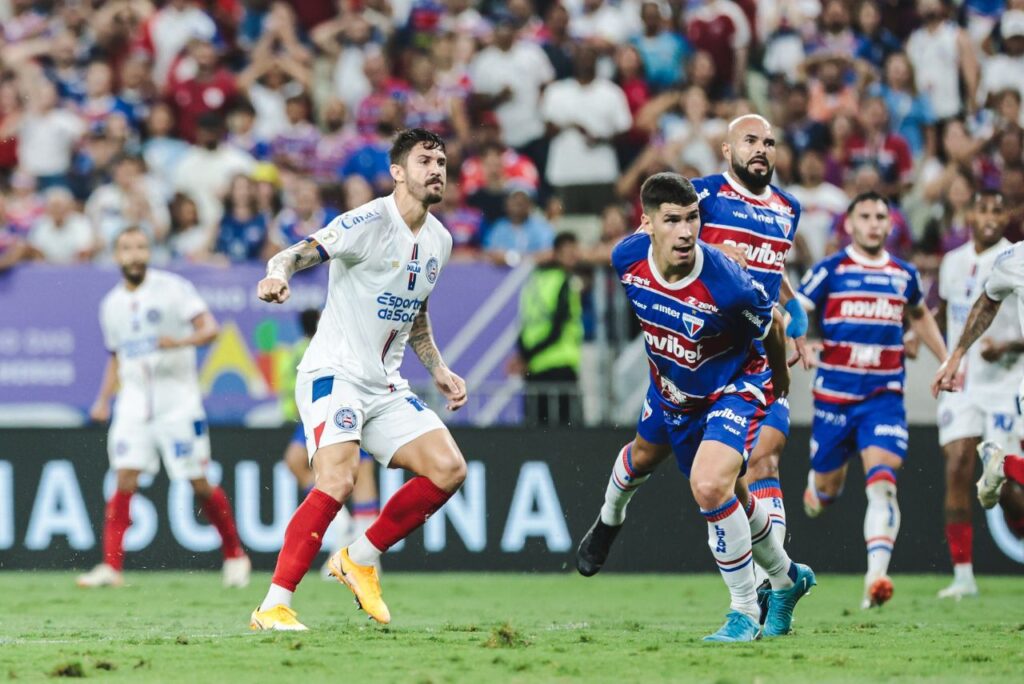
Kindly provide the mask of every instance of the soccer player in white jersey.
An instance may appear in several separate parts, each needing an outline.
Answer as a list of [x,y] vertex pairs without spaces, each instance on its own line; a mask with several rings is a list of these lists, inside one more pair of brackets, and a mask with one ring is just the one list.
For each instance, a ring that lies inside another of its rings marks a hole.
[[409,470],[416,475],[393,494],[374,523],[354,542],[329,558],[330,572],[353,592],[360,607],[379,624],[391,621],[374,564],[383,552],[418,528],[458,490],[466,476],[466,462],[442,421],[410,389],[398,372],[407,344],[412,347],[452,410],[460,408],[467,401],[465,382],[445,365],[433,338],[427,310],[427,300],[452,251],[452,238],[428,209],[443,198],[446,181],[445,141],[431,132],[417,128],[400,132],[389,153],[395,192],[347,212],[305,240],[277,254],[268,262],[267,275],[258,285],[258,295],[263,301],[282,302],[289,297],[288,280],[295,272],[330,260],[328,296],[320,324],[298,368],[296,399],[306,432],[307,450],[315,475],[315,485],[288,525],[268,594],[250,617],[253,630],[306,630],[291,607],[293,593],[321,546],[323,534],[352,491],[358,466],[360,445],[384,466]]
[[[1016,388],[1024,374],[1024,358],[1021,354],[1020,324],[1014,307],[1002,307],[982,343],[969,349],[959,368],[964,389],[957,393],[944,393],[939,397],[938,420],[939,441],[946,462],[945,530],[954,572],[953,584],[939,591],[938,597],[958,599],[978,594],[972,566],[972,489],[976,464],[976,451],[982,439],[999,444],[1004,451],[1015,449],[1017,427]],[[998,191],[984,190],[975,194],[967,214],[972,240],[947,254],[943,259],[939,274],[939,323],[945,322],[946,339],[951,344],[960,338],[969,313],[991,272],[997,256],[1013,245],[1003,236],[1009,218],[1002,195]]]
[[189,480],[207,518],[221,534],[224,586],[241,587],[248,585],[251,564],[241,545],[230,504],[223,490],[207,481],[206,470],[210,462],[210,443],[196,370],[196,347],[211,343],[218,334],[218,324],[192,284],[178,275],[148,268],[150,253],[148,237],[139,228],[126,228],[115,239],[114,256],[122,271],[123,281],[105,296],[100,307],[100,323],[110,355],[90,417],[101,423],[109,419],[111,398],[116,398],[108,439],[109,464],[116,472],[116,490],[106,506],[103,538],[104,562],[77,578],[79,587],[120,586],[123,582],[123,537],[130,524],[130,503],[142,472],[157,473],[161,456],[170,479]]
[[[958,392],[961,388],[961,365],[970,348],[994,322],[1003,302],[1013,294],[1017,301],[1017,317],[1024,335],[1024,242],[1019,242],[997,256],[988,279],[968,315],[958,342],[936,373],[932,386],[933,393],[938,397],[939,392]],[[1024,527],[1024,509],[1014,492],[1002,486],[1007,479],[1019,485],[1024,485],[1024,458],[1015,447],[1010,454],[997,442],[985,441],[977,448],[983,467],[982,475],[977,484],[978,499],[984,508],[989,509],[999,503],[1013,531],[1021,538]],[[1019,378],[1017,409],[1019,418],[1024,398],[1024,378]],[[1014,352],[1024,351],[1024,345],[1017,343],[1011,345]]]

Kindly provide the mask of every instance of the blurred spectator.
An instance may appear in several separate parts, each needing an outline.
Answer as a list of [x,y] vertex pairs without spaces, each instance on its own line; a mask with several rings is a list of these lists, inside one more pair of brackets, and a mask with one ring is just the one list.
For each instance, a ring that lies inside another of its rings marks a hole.
[[574,273],[580,258],[579,246],[576,237],[570,233],[560,233],[554,241],[554,260],[537,268],[531,275],[520,295],[519,312],[521,330],[518,342],[518,357],[510,365],[510,370],[524,373],[527,385],[526,402],[526,419],[529,424],[556,424],[568,426],[578,422],[580,410],[577,385],[583,336],[582,307],[579,284]]
[[889,116],[889,128],[904,138],[908,144],[915,159],[926,152],[930,154],[934,151],[935,139],[934,123],[935,119],[929,99],[917,93],[912,65],[905,53],[898,51],[890,54],[885,62],[882,82],[873,84],[868,91],[870,95],[882,98]]
[[97,188],[88,199],[84,210],[97,234],[98,248],[104,258],[112,257],[113,243],[122,230],[130,226],[139,226],[155,244],[163,242],[169,229],[170,219],[165,198],[158,183],[146,175],[143,161],[140,157],[125,155],[114,161],[112,182]]
[[325,207],[322,202],[320,190],[315,181],[307,178],[300,178],[295,185],[291,206],[286,206],[276,217],[271,228],[270,239],[275,251],[299,242],[325,226],[336,216],[337,212]]
[[806,85],[799,83],[791,86],[788,90],[786,97],[784,132],[786,139],[797,155],[801,155],[806,149],[815,149],[822,150],[827,146],[829,136],[828,127],[823,123],[809,117],[809,95]]
[[346,158],[359,143],[355,128],[348,120],[348,111],[343,101],[339,99],[331,99],[322,106],[322,126],[324,131],[321,135],[314,154],[313,165],[313,176],[322,183],[337,181],[337,172]]
[[244,152],[224,143],[222,119],[217,114],[209,113],[200,117],[197,122],[196,141],[178,163],[175,178],[175,189],[189,195],[196,201],[199,208],[201,222],[205,225],[217,225],[222,213],[221,198],[225,196],[231,179],[239,174],[247,174],[254,168],[255,160]]
[[814,149],[807,149],[800,158],[798,165],[799,183],[786,188],[801,204],[801,214],[791,259],[795,261],[801,269],[806,269],[824,258],[832,226],[838,216],[844,214],[850,199],[843,190],[825,180],[825,160],[822,152]]
[[438,204],[434,212],[437,217],[451,234],[453,241],[453,258],[458,259],[474,258],[479,251],[481,246],[483,222],[483,215],[481,211],[462,202],[462,190],[458,184],[449,179],[442,202]]
[[901,44],[898,38],[882,24],[883,18],[878,3],[873,0],[862,0],[857,10],[857,24],[856,47],[854,55],[857,59],[864,60],[876,69],[881,69],[891,54],[901,50]]
[[141,46],[154,56],[153,73],[154,80],[159,86],[165,84],[173,62],[192,39],[212,41],[218,32],[212,19],[191,0],[168,0],[167,4],[157,11],[144,26],[144,30],[140,40]]
[[[917,0],[917,12],[923,24],[911,34],[906,46],[906,51],[914,67],[917,90],[929,99],[935,118],[942,119],[958,115],[963,111],[965,100],[969,111],[973,111],[979,76],[978,58],[967,34],[952,21],[947,18],[947,4],[942,0]],[[960,87],[962,77],[966,92],[966,100],[962,97]]]
[[363,99],[371,93],[372,86],[364,68],[369,46],[373,46],[376,53],[381,52],[374,41],[373,28],[369,21],[358,13],[343,10],[338,16],[320,24],[312,31],[311,36],[314,43],[326,56],[334,61],[332,71],[333,95],[341,100],[351,111],[355,111]]
[[[908,220],[903,212],[896,205],[890,205],[890,216],[892,228],[885,244],[886,250],[892,255],[901,259],[910,259],[913,248],[913,239]],[[848,196],[853,197],[869,191],[881,192],[883,180],[879,172],[873,165],[865,165],[855,170],[846,192]],[[846,223],[846,211],[834,221],[826,254],[831,254],[850,245],[851,240]]]
[[628,212],[622,204],[614,203],[606,206],[601,215],[601,229],[598,243],[588,248],[584,246],[581,251],[581,261],[593,266],[602,267],[610,265],[611,252],[622,239],[633,232]]
[[561,2],[552,2],[544,16],[544,29],[545,39],[542,44],[542,48],[553,69],[554,80],[560,80],[572,77],[574,68],[573,59],[576,44],[569,33],[570,13]]
[[623,42],[628,38],[632,24],[638,23],[635,19],[631,22],[625,15],[620,5],[606,0],[581,0],[581,2],[569,4],[571,15],[570,32],[573,37],[602,52],[609,52],[614,46]]
[[17,131],[19,169],[38,180],[40,191],[54,185],[66,184],[74,148],[87,129],[85,123],[73,113],[58,107],[56,88],[47,79],[39,78],[25,84],[28,105],[24,113],[18,118],[5,118],[0,137],[8,137]]
[[514,162],[509,155],[515,155],[520,159],[526,160],[499,142],[492,141],[482,146],[479,156],[467,160],[463,168],[469,171],[463,173],[462,189],[466,196],[466,203],[482,213],[486,229],[504,215],[508,195],[512,188],[529,188],[528,184],[521,183],[508,172],[510,168],[515,169]]
[[500,130],[493,116],[486,117],[477,128],[477,154],[468,157],[462,164],[460,172],[462,193],[466,196],[472,195],[487,184],[495,185],[493,178],[499,175],[492,159],[485,165],[482,158],[495,150],[500,156],[501,184],[510,183],[533,190],[539,189],[540,178],[537,167],[531,159],[506,146],[501,140]]
[[643,148],[649,137],[646,131],[639,127],[636,121],[636,116],[651,98],[651,91],[644,77],[643,64],[639,53],[635,47],[627,44],[618,47],[615,52],[615,83],[623,90],[633,122],[632,128],[616,140],[616,151],[620,168],[627,167]]
[[268,229],[266,219],[258,210],[257,197],[253,181],[244,175],[236,175],[231,181],[228,194],[224,201],[224,213],[220,221],[220,226],[216,241],[216,252],[227,257],[229,261],[236,263],[256,260],[264,257],[268,246]]
[[554,237],[554,232],[551,226],[541,214],[535,210],[533,199],[527,191],[518,189],[510,192],[506,201],[505,216],[497,220],[488,230],[484,239],[484,247],[489,257],[495,263],[516,267],[525,257],[542,255],[551,248]]
[[971,235],[966,216],[974,191],[972,179],[962,170],[956,170],[944,197],[939,215],[934,217],[926,224],[918,248],[924,254],[935,258],[924,268],[932,274],[936,274],[942,256],[970,240]]
[[935,155],[925,160],[920,166],[917,176],[917,185],[924,200],[931,203],[938,202],[947,194],[953,178],[961,169],[968,169],[974,179],[981,181],[981,187],[991,187],[985,179],[993,177],[997,172],[990,160],[980,153],[986,141],[971,139],[963,119],[949,119],[940,124]]
[[860,44],[852,28],[850,9],[847,3],[842,0],[826,0],[822,5],[822,11],[819,17],[819,30],[810,39],[807,46],[809,59],[812,63],[819,58],[829,59],[835,56],[843,56],[851,59]]
[[0,193],[0,274],[25,260],[33,259],[37,253],[29,244],[24,233],[15,229],[7,219],[6,210],[6,204],[4,196]]
[[56,85],[59,99],[78,103],[86,99],[86,80],[85,71],[81,64],[83,56],[80,52],[79,42],[75,35],[67,31],[63,31],[54,36],[49,46],[49,63],[45,68],[46,77]]
[[982,69],[981,81],[978,93],[978,104],[982,106],[994,106],[995,102],[989,102],[989,98],[1002,90],[1011,89],[1024,97],[1024,10],[1012,9],[1005,12],[1000,19],[999,26],[1002,42],[1002,49],[1000,53],[991,56],[985,60]]
[[[371,135],[375,133],[386,108],[390,113],[396,106],[403,109],[410,89],[405,81],[392,76],[390,63],[382,53],[378,51],[369,53],[364,62],[364,72],[370,86],[370,92],[358,104],[356,110],[356,128],[361,135]],[[342,99],[348,101],[344,93],[341,93]],[[397,128],[401,128],[402,120],[397,123]]]
[[825,52],[819,59],[815,60],[813,66],[809,71],[811,77],[808,87],[808,115],[813,121],[826,122],[840,115],[857,116],[858,94],[854,83],[847,82],[845,75],[849,59],[841,54]]
[[373,188],[378,195],[389,194],[393,188],[393,180],[390,174],[390,163],[389,152],[394,135],[403,127],[404,115],[402,104],[399,100],[386,100],[381,103],[379,114],[374,133],[363,136],[343,163],[338,173],[343,177],[355,174],[364,178]]
[[546,157],[545,123],[541,110],[541,91],[554,79],[555,73],[550,61],[542,49],[535,44],[517,38],[515,25],[511,16],[503,16],[497,21],[494,32],[494,43],[477,54],[469,66],[477,108],[494,111],[499,123],[504,142],[532,159],[542,169]]
[[669,29],[670,12],[666,4],[658,0],[641,0],[640,5],[640,17],[642,25],[642,33],[633,37],[631,41],[638,51],[646,74],[646,80],[652,90],[656,92],[666,89],[678,83],[684,76],[683,66],[692,50],[684,38]]
[[181,193],[176,193],[171,201],[169,210],[171,223],[167,243],[168,248],[172,258],[182,259],[192,262],[200,262],[208,260],[211,251],[213,238],[210,229],[200,223],[197,203],[190,197]]
[[1005,167],[1002,172],[999,190],[1003,194],[1009,220],[1006,232],[1006,238],[1014,242],[1024,239],[1024,165],[1018,164]]
[[424,128],[436,133],[446,139],[449,145],[457,143],[464,145],[469,142],[469,123],[465,104],[464,93],[443,89],[437,82],[435,65],[431,57],[425,54],[416,54],[411,60],[409,66],[409,80],[411,88],[408,95],[405,117],[405,128]]
[[5,210],[4,217],[8,225],[22,235],[27,235],[31,228],[44,213],[45,207],[37,193],[40,189],[32,176],[22,172],[15,172],[10,179],[10,193],[5,204]]
[[705,52],[710,56],[714,66],[713,92],[708,95],[714,98],[721,92],[739,96],[745,93],[745,80],[749,53],[753,38],[749,22],[739,5],[729,0],[708,0],[686,15],[686,34],[694,49]]
[[344,201],[343,207],[344,211],[349,211],[365,204],[373,200],[375,196],[372,186],[362,177],[357,175],[353,175],[345,179],[342,184]]
[[151,77],[148,59],[143,54],[135,53],[124,60],[120,69],[119,81],[120,89],[117,95],[120,100],[130,110],[130,120],[136,128],[148,117],[151,107],[156,104],[158,97],[158,91]]
[[678,108],[668,111],[660,117],[659,128],[665,147],[664,153],[666,161],[672,164],[694,166],[703,175],[709,175],[722,169],[724,163],[720,147],[727,133],[727,122],[712,115],[706,94],[699,88],[692,86],[685,89],[678,97]]
[[274,138],[271,144],[271,152],[274,163],[279,166],[285,166],[298,173],[308,174],[314,166],[316,152],[320,139],[320,132],[310,119],[310,105],[308,97],[304,94],[297,94],[288,98],[286,105],[287,124]]
[[215,46],[210,42],[196,39],[189,43],[189,59],[180,60],[170,77],[168,85],[169,99],[174,108],[178,135],[191,142],[196,141],[198,120],[203,116],[209,114],[224,118],[237,89],[234,75],[224,67],[219,66],[219,58]]
[[125,121],[133,127],[137,126],[139,122],[135,121],[133,108],[113,94],[113,74],[111,68],[105,61],[95,60],[88,65],[85,76],[85,96],[78,105],[77,112],[81,119],[89,125],[105,122],[112,116],[117,115],[124,117]]
[[92,257],[96,244],[93,230],[89,220],[82,214],[76,211],[74,198],[69,189],[62,187],[53,187],[45,192],[46,212],[34,225],[28,237],[29,244],[36,249],[47,262],[61,264],[86,261]]
[[249,176],[256,185],[257,205],[259,213],[264,216],[268,226],[284,207],[282,196],[282,179],[277,167],[268,162],[258,162],[254,166]]
[[0,175],[6,177],[17,165],[18,137],[12,134],[17,130],[17,124],[20,119],[21,105],[16,81],[11,77],[0,78],[0,132],[4,132],[0,138]]
[[847,141],[846,163],[850,169],[870,164],[875,166],[881,174],[883,182],[880,192],[892,199],[898,198],[904,188],[909,187],[912,181],[913,159],[907,142],[898,134],[889,132],[887,112],[885,102],[881,97],[868,97],[863,100],[859,119],[860,129]]
[[108,134],[105,126],[99,126],[90,131],[82,141],[74,156],[69,178],[70,186],[78,202],[85,202],[95,189],[109,180],[113,161],[123,152],[119,141],[113,136]]
[[248,154],[258,161],[270,160],[271,152],[270,140],[256,132],[256,110],[252,103],[246,98],[237,98],[227,115],[227,126],[229,134],[226,142]]
[[170,198],[174,193],[174,181],[178,165],[188,151],[190,146],[185,141],[172,136],[174,125],[173,113],[169,105],[161,102],[155,104],[149,114],[145,126],[147,138],[142,147],[142,155],[146,165],[155,180],[160,184],[161,190],[166,198]]
[[631,127],[632,121],[625,95],[619,87],[607,79],[598,78],[596,72],[597,53],[589,47],[581,46],[576,53],[576,77],[553,83],[544,92],[541,107],[551,140],[546,172],[548,182],[555,188],[567,214],[599,213],[608,202],[620,171],[614,148],[615,139]]
[[10,0],[9,9],[10,15],[6,14],[2,26],[4,40],[8,43],[14,43],[27,40],[44,34],[48,26],[48,16],[37,9],[33,0]]

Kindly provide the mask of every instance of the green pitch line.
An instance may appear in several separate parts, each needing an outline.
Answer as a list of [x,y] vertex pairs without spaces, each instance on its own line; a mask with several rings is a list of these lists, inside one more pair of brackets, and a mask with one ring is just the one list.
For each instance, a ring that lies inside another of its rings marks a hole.
[[262,597],[269,577],[257,574],[247,590],[223,590],[215,573],[129,572],[127,586],[118,590],[84,590],[74,587],[71,573],[0,573],[0,679],[53,681],[55,675],[138,682],[394,682],[398,683],[483,682],[723,682],[1024,682],[1024,578],[980,578],[981,598],[954,603],[936,600],[935,594],[949,579],[943,576],[895,576],[895,599],[879,611],[860,612],[861,577],[819,575],[820,586],[799,605],[794,636],[752,644],[710,645],[699,640],[722,624],[727,593],[718,576],[607,575],[586,579],[573,575],[398,574],[384,572],[384,591],[394,619],[388,628],[371,624],[354,607],[349,590],[311,575],[300,586],[295,608],[312,631],[300,634],[250,633],[248,615]]

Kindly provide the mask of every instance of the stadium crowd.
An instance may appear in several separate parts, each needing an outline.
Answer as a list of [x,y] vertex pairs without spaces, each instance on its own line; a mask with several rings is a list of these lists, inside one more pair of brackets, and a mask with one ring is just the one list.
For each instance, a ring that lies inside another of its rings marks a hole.
[[579,232],[587,260],[607,262],[608,249],[638,221],[638,184],[651,172],[672,169],[691,177],[723,170],[719,147],[729,119],[749,111],[765,114],[781,134],[775,181],[803,202],[803,216],[790,262],[795,275],[843,243],[842,220],[849,196],[874,188],[892,198],[896,209],[889,251],[912,259],[932,284],[943,254],[968,240],[964,211],[974,188],[1000,188],[1013,215],[1008,238],[1021,239],[1024,214],[1024,1],[849,0],[338,0],[205,0],[2,0],[0,91],[0,270],[32,258],[57,263],[110,259],[112,238],[125,226],[140,225],[156,244],[156,260],[222,263],[259,260],[315,231],[334,215],[391,190],[387,152],[393,134],[402,127],[423,126],[449,139],[450,188],[437,212],[454,237],[457,257],[511,264],[548,254],[558,229]]

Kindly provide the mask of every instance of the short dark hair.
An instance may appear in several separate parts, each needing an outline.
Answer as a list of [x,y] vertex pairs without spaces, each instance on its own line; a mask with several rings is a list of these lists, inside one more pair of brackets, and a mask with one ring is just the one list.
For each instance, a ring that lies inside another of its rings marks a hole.
[[858,204],[868,201],[881,201],[888,209],[890,206],[890,202],[886,197],[877,191],[871,190],[872,191],[862,192],[853,198],[847,208],[847,216],[851,215]]
[[578,238],[574,233],[567,231],[562,231],[555,235],[553,243],[553,250],[556,251],[565,245],[578,243]]
[[641,186],[641,202],[644,212],[649,214],[655,211],[664,203],[673,204],[686,207],[697,202],[698,198],[696,191],[691,182],[680,174],[669,172],[661,172],[648,177]]
[[439,135],[422,128],[414,128],[401,130],[396,137],[389,154],[391,164],[403,165],[412,149],[418,144],[429,150],[438,149],[442,152],[446,151],[445,142]]
[[318,309],[312,308],[303,310],[300,314],[299,320],[303,333],[305,337],[312,338],[317,329],[321,313]]
[[982,199],[989,198],[997,198],[1001,201],[1005,201],[1004,195],[999,189],[993,188],[978,188],[972,195],[970,206],[976,206]]
[[140,226],[132,224],[125,227],[118,232],[113,241],[113,246],[116,247],[123,236],[136,233],[143,235],[149,241],[149,236]]

